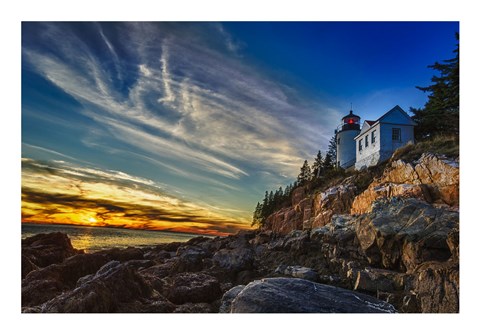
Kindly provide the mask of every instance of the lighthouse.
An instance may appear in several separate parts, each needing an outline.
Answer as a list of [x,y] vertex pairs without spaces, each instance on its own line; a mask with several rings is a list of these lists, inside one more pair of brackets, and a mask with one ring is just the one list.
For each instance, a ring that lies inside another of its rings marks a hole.
[[344,169],[348,168],[355,165],[356,159],[356,143],[354,138],[360,133],[360,117],[354,114],[352,110],[350,110],[349,114],[342,118],[342,122],[335,131],[336,144],[337,150],[337,154],[336,165]]

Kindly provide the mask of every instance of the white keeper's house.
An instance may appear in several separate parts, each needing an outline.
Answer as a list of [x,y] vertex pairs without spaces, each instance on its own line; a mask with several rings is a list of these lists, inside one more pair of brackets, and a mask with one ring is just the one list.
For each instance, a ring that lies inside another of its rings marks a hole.
[[403,109],[397,105],[375,121],[366,120],[360,128],[360,117],[351,112],[342,118],[342,124],[335,130],[337,149],[337,166],[346,169],[354,166],[358,170],[375,165],[390,158],[394,151],[410,142],[414,142],[414,127],[416,124]]

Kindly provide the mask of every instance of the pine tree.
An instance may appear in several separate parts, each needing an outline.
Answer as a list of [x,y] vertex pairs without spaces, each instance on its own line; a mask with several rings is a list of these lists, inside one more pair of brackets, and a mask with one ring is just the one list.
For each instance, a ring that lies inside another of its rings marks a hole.
[[262,203],[261,216],[263,219],[267,217],[268,209],[268,197],[269,195],[267,190],[265,193],[265,196]]
[[[336,135],[332,135],[334,136],[330,139],[328,147],[327,155],[330,155],[331,163],[332,167],[335,167],[337,158],[337,152]],[[326,157],[325,158],[326,160]]]
[[312,179],[312,174],[311,169],[309,165],[307,160],[305,160],[297,179],[299,185],[304,185],[304,184]]
[[313,177],[319,177],[320,174],[323,167],[323,159],[321,151],[319,150],[312,166],[313,172]]
[[[439,71],[440,75],[431,77],[432,85],[425,87],[416,87],[424,92],[429,92],[428,100],[424,107],[419,109],[411,108],[410,110],[413,114],[413,120],[417,122],[415,132],[417,139],[427,138],[433,135],[442,134],[459,136],[459,43],[457,43],[457,47],[454,51],[456,57],[446,60],[442,63],[435,62],[435,64],[428,66],[434,70]],[[457,42],[459,39],[459,35],[457,32],[456,36]]]
[[251,226],[261,226],[263,222],[262,211],[262,206],[258,201],[257,204],[253,214],[253,217]]
[[334,164],[334,160],[333,162],[332,156],[330,152],[327,152],[327,153],[324,160],[323,166],[325,171],[327,171],[333,169],[335,165]]

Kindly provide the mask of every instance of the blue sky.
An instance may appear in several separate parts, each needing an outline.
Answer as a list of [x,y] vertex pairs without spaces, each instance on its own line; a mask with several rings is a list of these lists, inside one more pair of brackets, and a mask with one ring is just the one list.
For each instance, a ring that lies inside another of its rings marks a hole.
[[428,85],[434,73],[427,65],[453,57],[459,22],[334,22],[118,23],[37,23],[22,23],[22,159],[23,221],[63,222],[208,233],[230,233],[248,225],[256,202],[261,200],[265,190],[273,190],[294,181],[304,159],[312,160],[318,150],[325,150],[341,117],[349,111],[352,102],[354,111],[364,119],[376,119],[397,104],[407,111],[411,107],[422,107],[427,96],[414,87]]

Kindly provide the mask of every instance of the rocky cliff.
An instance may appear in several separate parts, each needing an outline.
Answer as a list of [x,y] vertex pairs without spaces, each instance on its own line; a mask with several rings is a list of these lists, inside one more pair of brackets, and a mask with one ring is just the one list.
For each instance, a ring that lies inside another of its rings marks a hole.
[[67,236],[60,233],[36,236],[22,241],[22,312],[332,312],[459,312],[459,234],[458,163],[425,153],[417,162],[392,161],[368,186],[358,182],[362,175],[352,175],[320,191],[300,187],[293,192],[291,205],[271,215],[262,230],[241,232],[234,236],[213,238],[196,237],[186,243],[161,244],[150,248],[113,249],[90,254],[72,248]]
[[[330,277],[326,282],[374,294],[379,298],[393,303],[402,312],[458,312],[459,282],[459,161],[426,153],[412,163],[399,160],[391,161],[380,174],[363,191],[359,190],[358,181],[362,174],[352,175],[322,191],[313,192],[301,187],[295,189],[292,198],[292,205],[269,216],[263,228],[265,234],[272,233],[276,236],[284,236],[273,250],[293,251],[299,255],[284,262],[312,267],[324,277]],[[316,253],[318,258],[309,258]]]

